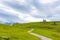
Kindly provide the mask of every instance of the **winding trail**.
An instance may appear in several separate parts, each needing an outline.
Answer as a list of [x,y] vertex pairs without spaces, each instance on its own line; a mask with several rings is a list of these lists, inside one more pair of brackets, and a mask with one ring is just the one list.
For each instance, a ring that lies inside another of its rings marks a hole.
[[51,39],[46,37],[38,34],[36,34],[32,32],[34,29],[32,29],[28,31],[28,33],[37,37],[41,39],[42,40],[53,40]]

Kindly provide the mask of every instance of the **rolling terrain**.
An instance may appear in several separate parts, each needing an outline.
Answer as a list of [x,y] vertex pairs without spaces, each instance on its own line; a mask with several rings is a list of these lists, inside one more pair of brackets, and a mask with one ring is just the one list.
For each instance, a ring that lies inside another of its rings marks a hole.
[[32,23],[27,23],[21,24],[15,23],[11,26],[10,24],[0,24],[0,40],[42,40],[40,39],[39,38],[28,33],[29,30],[34,29],[33,32],[34,33],[47,37],[52,39],[53,40],[60,40],[60,22],[55,22],[57,23],[51,22],[30,22]]

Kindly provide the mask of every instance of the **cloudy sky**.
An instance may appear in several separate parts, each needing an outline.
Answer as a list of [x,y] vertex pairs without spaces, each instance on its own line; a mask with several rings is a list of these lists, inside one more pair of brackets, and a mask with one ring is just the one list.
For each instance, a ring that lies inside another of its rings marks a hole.
[[28,22],[32,22],[36,21],[34,22],[39,21],[43,21],[41,20],[45,19],[48,21],[52,20],[50,21],[56,20],[60,20],[60,0],[0,0],[0,22],[4,23],[7,22],[14,22],[23,23]]

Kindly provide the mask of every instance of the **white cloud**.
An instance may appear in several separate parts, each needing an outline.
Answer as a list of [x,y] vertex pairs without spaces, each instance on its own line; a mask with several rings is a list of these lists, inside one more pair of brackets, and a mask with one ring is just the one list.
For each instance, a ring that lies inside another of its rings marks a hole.
[[15,0],[22,5],[27,5],[28,4],[26,0]]
[[8,22],[8,20],[4,18],[0,17],[0,22],[4,22],[2,23]]
[[38,9],[33,5],[31,5],[30,15],[31,14],[33,16],[39,16],[43,18],[46,18],[47,14],[42,11],[41,11]]
[[60,10],[60,5],[56,7],[55,10]]
[[[32,16],[28,14],[23,14],[23,17],[22,15],[20,16],[19,14],[19,18],[25,20],[26,22],[30,22],[39,21],[43,20],[41,18],[39,19]],[[22,17],[21,18],[21,16],[22,16]]]
[[39,0],[39,3],[46,4],[53,3],[59,0]]
[[21,5],[28,5],[28,1],[26,0],[1,0],[1,3],[7,2],[10,3],[17,3]]
[[[11,8],[3,4],[0,4],[0,10],[2,10],[9,13],[8,14],[13,15],[12,13],[14,13],[14,15],[16,15],[14,10]],[[7,13],[6,14],[7,14]]]
[[[19,11],[15,9],[4,4],[0,3],[0,10],[2,10],[8,13],[4,13],[6,14],[16,16],[20,19],[18,20],[14,20],[13,18],[13,22],[19,22],[20,23],[22,19],[23,21],[21,22],[32,22],[36,21],[34,22],[38,21],[42,21],[44,19],[42,18],[37,18],[33,16],[45,16],[43,17],[47,16],[46,12],[45,14],[43,10],[43,12],[38,10],[34,5],[31,5],[31,8],[29,10],[31,11],[29,13],[25,13],[20,11],[19,9]],[[25,0],[9,0],[11,1],[7,0],[5,1],[11,2],[15,2],[13,1],[17,2],[21,5],[25,5],[30,4]],[[45,4],[50,3],[52,3],[58,0],[39,0],[39,3]],[[49,10],[52,14],[56,12],[54,10],[56,9],[51,10],[53,9]],[[60,9],[60,7],[57,7],[56,10]],[[7,20],[1,18],[0,20],[4,20],[7,21]],[[51,21],[47,19],[45,19],[48,21]]]
[[[13,9],[7,6],[1,5],[0,4],[0,9],[5,10],[3,11],[8,12],[9,15],[14,15],[18,17],[19,19],[24,21],[25,22],[32,22],[36,21],[40,21],[44,20],[40,18],[36,18],[27,13],[24,14],[24,13]],[[38,11],[38,9],[37,11],[35,7],[32,7],[31,14],[33,15],[37,15]],[[16,20],[14,21],[13,19],[13,22],[19,22],[20,23],[22,21]]]
[[[9,15],[14,15],[18,17],[20,17],[18,18],[24,21],[24,22],[28,22],[37,21],[41,21],[41,19],[39,19],[35,18],[28,14],[24,14],[24,13],[13,9],[9,7],[4,5],[5,4],[0,4],[0,10],[5,10],[3,11],[8,12]],[[22,22],[18,20],[16,20],[14,21],[13,19],[13,22]],[[5,14],[7,14],[6,12]]]
[[38,15],[39,13],[39,11],[35,6],[31,5],[31,7],[30,14],[33,15]]
[[59,10],[60,12],[60,5],[58,6],[57,6],[48,10],[49,11],[53,14],[51,15],[57,15],[58,13]]

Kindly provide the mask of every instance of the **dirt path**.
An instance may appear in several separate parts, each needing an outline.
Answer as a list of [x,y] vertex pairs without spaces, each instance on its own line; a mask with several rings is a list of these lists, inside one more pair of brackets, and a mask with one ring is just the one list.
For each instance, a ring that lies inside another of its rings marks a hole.
[[34,29],[32,29],[28,31],[28,33],[37,37],[41,39],[42,40],[53,40],[51,39],[46,37],[38,34],[36,34],[32,32]]

